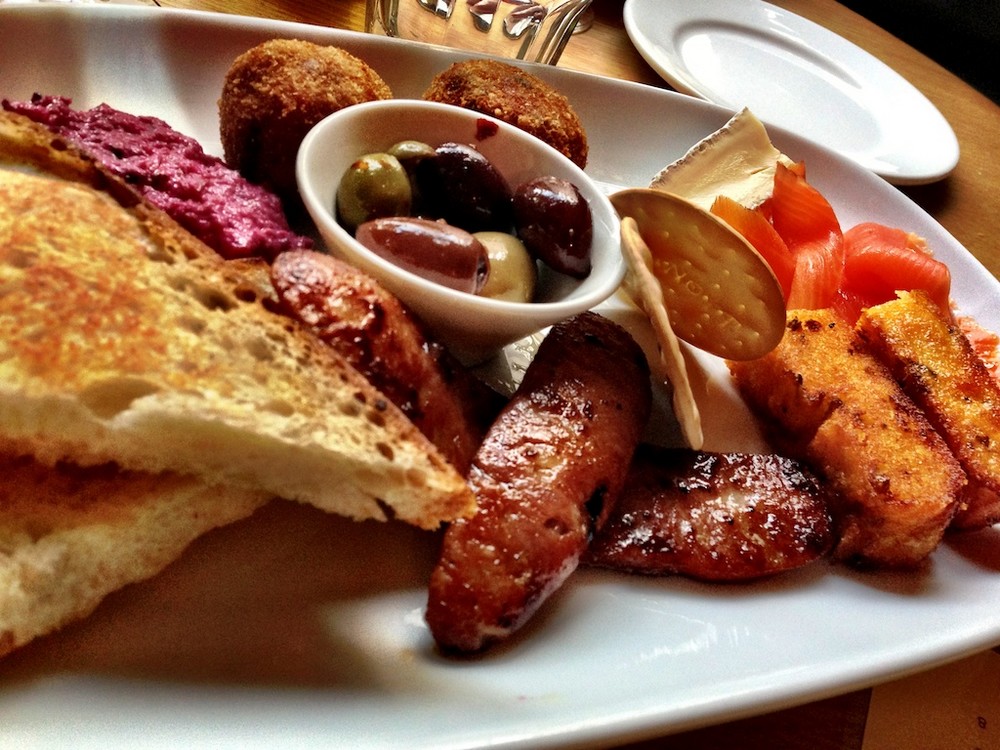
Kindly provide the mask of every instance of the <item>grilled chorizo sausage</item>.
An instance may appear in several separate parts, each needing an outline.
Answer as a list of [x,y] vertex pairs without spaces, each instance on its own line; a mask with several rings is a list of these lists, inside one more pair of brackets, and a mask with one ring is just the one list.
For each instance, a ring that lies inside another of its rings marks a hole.
[[392,295],[368,274],[331,256],[305,249],[281,253],[271,264],[272,281],[285,312],[311,328],[325,342],[332,346],[411,419],[460,472],[466,472],[487,428],[504,402],[502,398],[475,378],[426,333],[421,323]]
[[440,558],[431,576],[426,616],[432,634],[443,652],[477,652],[517,630],[575,568],[593,533],[607,515],[607,507],[620,490],[633,453],[649,415],[651,394],[648,365],[640,348],[622,328],[597,314],[585,313],[553,327],[540,346],[516,393],[491,427],[473,461],[468,480],[477,497],[478,509],[472,517],[455,522],[445,531]]
[[799,462],[774,454],[714,453],[643,445],[638,449],[621,494],[610,518],[590,544],[584,560],[590,564],[649,575],[678,574],[709,581],[733,581],[759,578],[806,565],[830,551],[834,538],[829,510],[829,491]]

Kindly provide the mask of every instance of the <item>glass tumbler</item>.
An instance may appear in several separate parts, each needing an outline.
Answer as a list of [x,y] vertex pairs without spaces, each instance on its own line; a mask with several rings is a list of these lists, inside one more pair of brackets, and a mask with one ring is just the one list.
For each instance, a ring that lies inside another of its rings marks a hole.
[[533,62],[556,65],[580,18],[590,5],[591,0],[367,0],[366,15],[366,32],[441,45]]

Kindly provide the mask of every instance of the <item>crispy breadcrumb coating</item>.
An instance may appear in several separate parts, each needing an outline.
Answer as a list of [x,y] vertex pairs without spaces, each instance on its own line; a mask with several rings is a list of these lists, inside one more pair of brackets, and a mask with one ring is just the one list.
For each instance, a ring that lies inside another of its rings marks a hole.
[[299,145],[306,134],[314,125],[329,114],[356,103],[391,98],[392,92],[382,78],[366,63],[342,49],[294,39],[273,39],[256,46],[236,58],[226,76],[219,104],[220,134],[226,162],[250,180],[267,186],[281,197],[288,212],[295,214],[301,210],[295,178],[295,161]]
[[565,155],[581,168],[587,166],[588,146],[585,131],[577,114],[566,97],[541,79],[513,65],[492,59],[473,59],[454,64],[437,75],[423,95],[424,100],[448,103],[490,115],[524,130],[544,141]]
[[838,496],[831,508],[840,538],[835,551],[836,558],[865,566],[909,567],[918,564],[937,547],[959,506],[959,494],[966,483],[966,476],[947,446],[917,406],[902,391],[887,368],[865,346],[853,327],[828,310],[789,310],[785,336],[775,350],[758,360],[728,363],[736,384],[747,403],[764,421],[781,452],[804,461],[831,486]]
[[962,333],[922,291],[898,293],[897,299],[869,308],[863,312],[858,324],[861,334],[873,352],[888,365],[905,392],[918,404],[947,443],[967,474],[969,482],[962,494],[962,504],[952,527],[963,529],[983,528],[1000,521],[1000,387]]

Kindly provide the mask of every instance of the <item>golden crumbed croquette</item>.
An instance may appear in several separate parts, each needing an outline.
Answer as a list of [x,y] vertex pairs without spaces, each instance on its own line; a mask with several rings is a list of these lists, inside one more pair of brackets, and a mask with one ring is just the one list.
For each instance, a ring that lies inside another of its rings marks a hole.
[[528,132],[544,141],[565,155],[582,168],[586,166],[588,155],[588,144],[583,126],[568,98],[537,77],[511,64],[491,59],[474,59],[455,63],[435,77],[423,95],[424,100],[453,104],[495,117]]
[[250,180],[268,187],[280,196],[287,210],[295,213],[301,209],[295,178],[295,161],[299,145],[311,127],[329,114],[356,103],[391,98],[392,92],[382,78],[368,64],[342,49],[294,39],[273,39],[253,47],[235,59],[227,73],[219,102],[220,134],[226,162]]

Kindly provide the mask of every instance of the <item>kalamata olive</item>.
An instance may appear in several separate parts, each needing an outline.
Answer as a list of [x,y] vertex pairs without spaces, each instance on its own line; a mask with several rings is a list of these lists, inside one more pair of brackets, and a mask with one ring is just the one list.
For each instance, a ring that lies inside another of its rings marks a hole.
[[531,254],[555,270],[577,278],[584,278],[590,273],[593,224],[589,205],[574,184],[564,179],[550,176],[533,179],[519,186],[513,195],[513,209],[516,232]]
[[473,146],[448,142],[437,147],[435,158],[422,160],[416,168],[416,183],[421,196],[424,215],[433,218],[441,218],[453,225],[471,232],[494,230],[503,232],[511,227],[511,190],[505,179],[487,158]]
[[490,231],[477,233],[474,235],[486,248],[490,263],[490,271],[486,283],[478,294],[492,298],[520,302],[530,302],[533,298],[538,276],[537,266],[522,242],[512,234]]
[[353,232],[360,223],[379,217],[405,215],[410,212],[412,201],[412,191],[406,171],[396,157],[386,153],[374,153],[362,156],[350,165],[341,179],[336,196],[336,211],[339,222],[349,231]]
[[362,224],[357,229],[356,238],[360,243],[380,256],[401,267],[427,279],[451,288],[475,294],[479,293],[488,278],[490,265],[484,245],[470,233],[442,222],[410,217],[389,217],[376,219]]

